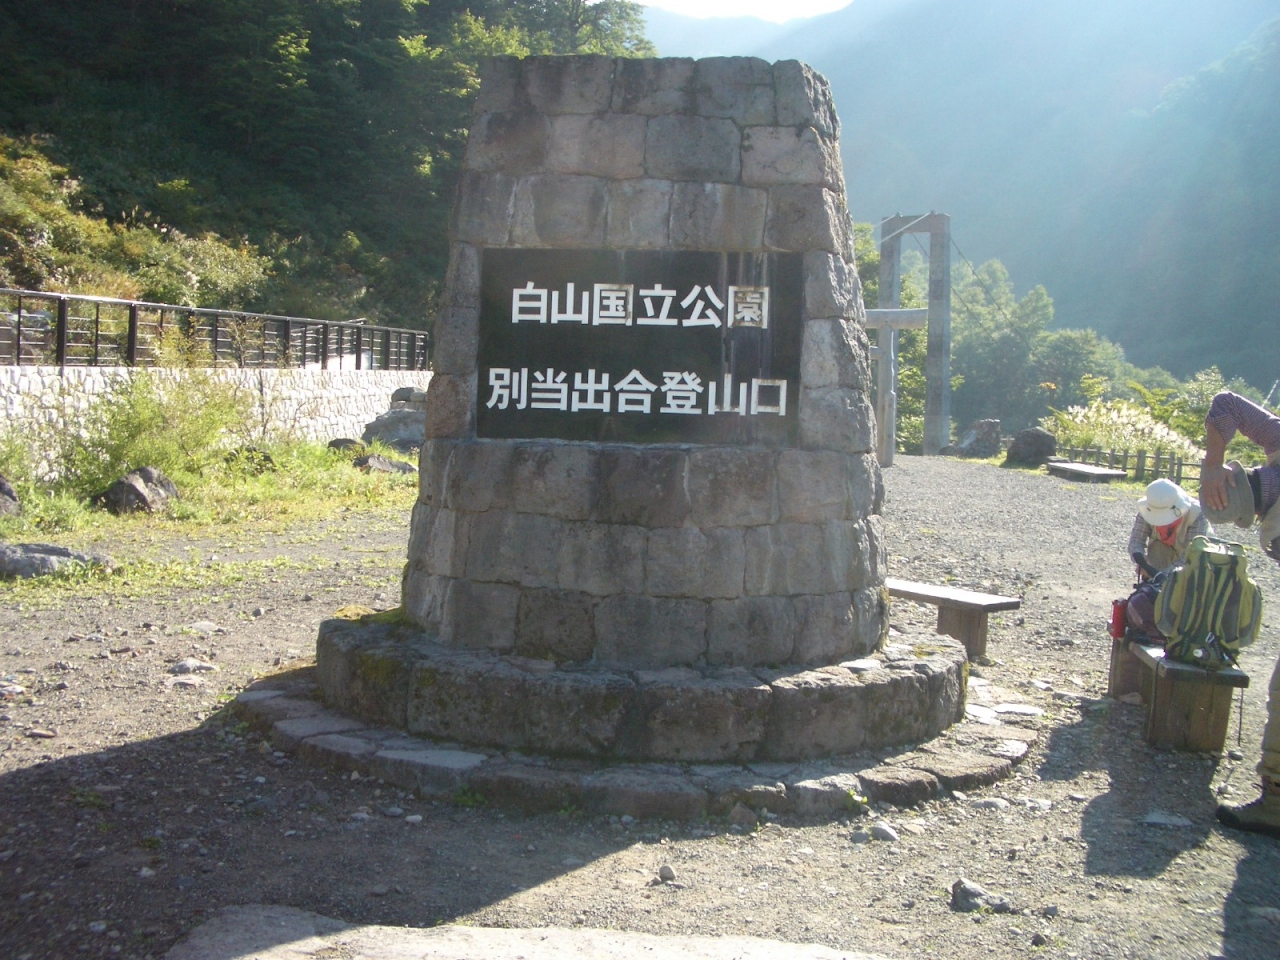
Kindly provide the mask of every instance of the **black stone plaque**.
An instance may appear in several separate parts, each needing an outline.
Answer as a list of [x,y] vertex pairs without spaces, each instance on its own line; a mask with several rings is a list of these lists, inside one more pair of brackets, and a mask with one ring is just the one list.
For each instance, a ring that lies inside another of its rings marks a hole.
[[556,438],[565,440],[785,446],[795,444],[800,382],[802,255],[657,251],[490,250],[482,253],[477,435],[489,438]]

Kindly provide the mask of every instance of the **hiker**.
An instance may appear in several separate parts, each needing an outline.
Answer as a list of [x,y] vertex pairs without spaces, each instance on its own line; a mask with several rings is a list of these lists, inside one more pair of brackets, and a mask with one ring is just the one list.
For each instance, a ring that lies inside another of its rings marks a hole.
[[1197,500],[1170,479],[1157,479],[1147,486],[1145,496],[1138,501],[1138,512],[1133,525],[1128,545],[1128,553],[1137,566],[1139,579],[1145,580],[1185,557],[1188,546],[1193,538],[1200,535],[1212,536],[1212,529]]
[[[1280,563],[1280,419],[1263,408],[1232,392],[1224,391],[1214,396],[1206,421],[1206,455],[1202,470],[1200,492],[1204,513],[1215,523],[1234,523],[1245,530],[1257,519],[1260,523],[1260,541],[1267,556]],[[1280,659],[1270,680],[1267,720],[1262,739],[1262,755],[1258,766],[1261,782],[1261,797],[1245,805],[1219,804],[1215,816],[1227,826],[1280,838]],[[1266,465],[1246,470],[1237,460],[1223,465],[1226,444],[1239,432],[1262,447],[1266,456]]]

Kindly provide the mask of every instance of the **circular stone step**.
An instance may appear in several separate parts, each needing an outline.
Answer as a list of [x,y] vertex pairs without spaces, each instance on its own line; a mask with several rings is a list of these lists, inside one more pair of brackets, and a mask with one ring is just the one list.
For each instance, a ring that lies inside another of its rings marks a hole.
[[441,647],[416,629],[369,620],[330,619],[321,624],[317,644],[317,676],[321,696],[331,706],[371,722],[396,726],[416,735],[478,747],[566,757],[649,762],[742,763],[757,760],[794,761],[925,741],[963,718],[967,656],[961,644],[933,634],[905,635],[871,656],[850,663],[808,668],[676,668],[629,671],[557,666],[553,662]]

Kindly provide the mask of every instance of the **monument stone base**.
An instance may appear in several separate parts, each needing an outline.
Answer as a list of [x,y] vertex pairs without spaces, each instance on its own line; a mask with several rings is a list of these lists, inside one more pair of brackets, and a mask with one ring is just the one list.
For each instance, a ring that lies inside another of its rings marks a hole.
[[395,726],[414,734],[486,748],[605,761],[662,761],[700,763],[803,760],[926,741],[963,718],[967,672],[965,649],[949,639],[927,634],[906,636],[865,658],[814,668],[715,667],[638,670],[559,666],[552,662],[486,651],[464,651],[439,645],[433,636],[408,626],[365,620],[331,619],[321,624],[317,643],[318,689],[328,705],[367,721]]

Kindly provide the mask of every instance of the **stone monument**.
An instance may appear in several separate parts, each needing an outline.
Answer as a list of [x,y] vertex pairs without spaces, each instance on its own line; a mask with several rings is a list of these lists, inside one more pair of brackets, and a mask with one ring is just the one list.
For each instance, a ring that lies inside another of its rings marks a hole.
[[833,105],[825,79],[800,62],[736,58],[640,60],[587,56],[493,59],[484,70],[453,215],[451,252],[426,410],[426,436],[403,583],[404,632],[371,652],[342,625],[321,629],[320,683],[328,699],[430,736],[514,749],[580,756],[702,761],[805,757],[927,739],[963,714],[963,651],[939,640],[898,657],[872,657],[886,641],[887,595],[868,355]]

